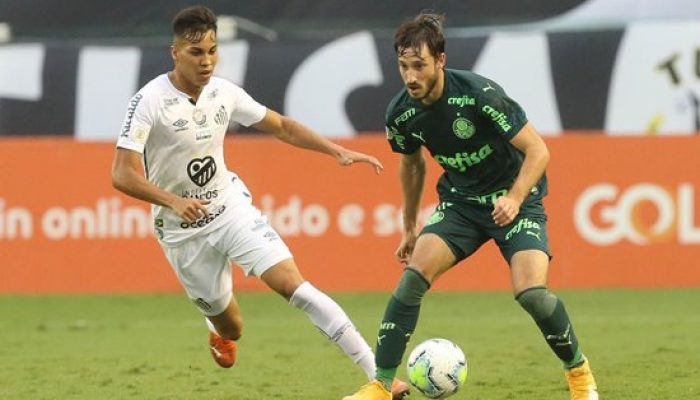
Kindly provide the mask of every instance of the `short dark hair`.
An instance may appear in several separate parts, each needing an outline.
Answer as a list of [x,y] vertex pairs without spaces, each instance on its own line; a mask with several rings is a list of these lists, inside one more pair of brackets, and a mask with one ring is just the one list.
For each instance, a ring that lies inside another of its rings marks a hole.
[[399,27],[394,37],[394,49],[399,56],[406,50],[411,49],[419,53],[423,44],[426,44],[429,51],[435,58],[445,51],[445,41],[442,27],[444,19],[444,15],[423,11],[414,20],[405,22]]
[[175,16],[172,22],[172,28],[175,36],[184,38],[189,41],[194,42],[199,42],[203,36],[207,31],[212,30],[216,33],[217,27],[217,18],[214,12],[210,9],[201,5],[181,9]]

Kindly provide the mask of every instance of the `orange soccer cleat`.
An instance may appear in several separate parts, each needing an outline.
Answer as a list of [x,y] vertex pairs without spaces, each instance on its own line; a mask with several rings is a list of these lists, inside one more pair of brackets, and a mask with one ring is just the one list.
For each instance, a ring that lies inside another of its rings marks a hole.
[[212,356],[218,365],[224,368],[229,368],[233,366],[236,360],[236,356],[237,346],[235,342],[236,341],[224,339],[216,333],[210,332],[209,337],[209,345]]

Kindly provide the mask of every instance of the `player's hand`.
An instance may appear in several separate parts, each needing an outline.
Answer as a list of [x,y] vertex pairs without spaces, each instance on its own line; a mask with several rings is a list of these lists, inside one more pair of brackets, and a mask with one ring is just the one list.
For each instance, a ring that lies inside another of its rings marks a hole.
[[494,203],[494,209],[492,213],[493,220],[497,225],[502,227],[508,225],[515,219],[519,212],[521,204],[521,201],[510,197],[506,193],[506,195],[498,197]]
[[171,204],[171,209],[181,218],[188,223],[192,223],[203,217],[204,218],[208,218],[209,214],[205,206],[210,203],[210,201],[190,198],[182,198],[180,197]]
[[352,151],[353,150],[342,149],[339,153],[337,157],[339,163],[343,166],[348,166],[353,164],[357,162],[367,163],[371,164],[374,168],[376,173],[379,174],[384,168],[382,164],[375,157],[371,156],[358,152]]
[[415,229],[410,231],[405,231],[403,234],[401,243],[396,252],[396,256],[399,262],[404,264],[408,264],[416,243],[417,239],[417,235]]

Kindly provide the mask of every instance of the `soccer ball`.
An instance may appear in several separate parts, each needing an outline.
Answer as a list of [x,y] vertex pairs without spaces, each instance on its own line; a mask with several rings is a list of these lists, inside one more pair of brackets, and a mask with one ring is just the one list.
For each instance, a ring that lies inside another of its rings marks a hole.
[[446,339],[434,338],[425,341],[417,345],[408,357],[407,370],[410,383],[427,398],[434,399],[444,399],[454,394],[465,383],[467,376],[467,360],[462,350],[454,343]]

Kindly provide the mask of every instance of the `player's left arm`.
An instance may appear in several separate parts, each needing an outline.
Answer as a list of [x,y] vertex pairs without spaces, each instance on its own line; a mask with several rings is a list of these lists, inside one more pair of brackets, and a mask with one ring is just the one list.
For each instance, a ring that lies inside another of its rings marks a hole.
[[518,214],[522,203],[529,194],[531,189],[535,186],[544,173],[550,157],[549,152],[545,143],[537,131],[531,123],[527,122],[523,127],[510,141],[517,149],[524,153],[524,159],[518,175],[516,179],[506,195],[500,197],[496,200],[492,214],[495,223],[500,226],[504,226],[512,222]]
[[383,170],[383,166],[375,157],[347,149],[326,139],[309,128],[292,118],[284,116],[268,108],[265,116],[258,122],[252,125],[255,129],[275,135],[279,140],[297,147],[311,150],[330,155],[336,159],[340,165],[347,166],[358,162],[371,164],[377,173]]

